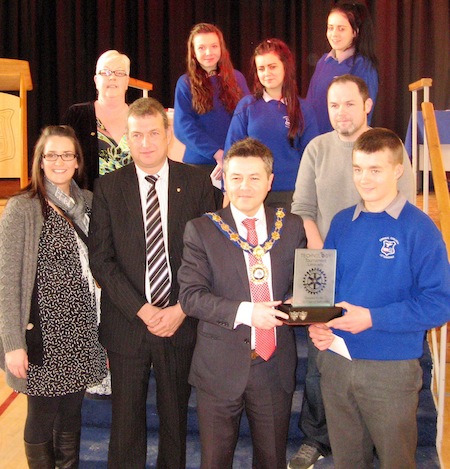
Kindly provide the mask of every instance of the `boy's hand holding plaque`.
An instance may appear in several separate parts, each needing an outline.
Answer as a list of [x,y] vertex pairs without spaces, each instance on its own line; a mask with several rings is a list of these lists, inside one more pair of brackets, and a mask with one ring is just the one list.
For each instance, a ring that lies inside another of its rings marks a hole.
[[325,323],[334,318],[342,315],[342,308],[334,306],[336,263],[336,250],[330,249],[322,249],[318,250],[306,249],[297,249],[295,255],[293,300],[293,304],[281,304],[278,309],[290,315],[288,320],[283,320],[286,324],[293,325],[306,325],[314,323]]

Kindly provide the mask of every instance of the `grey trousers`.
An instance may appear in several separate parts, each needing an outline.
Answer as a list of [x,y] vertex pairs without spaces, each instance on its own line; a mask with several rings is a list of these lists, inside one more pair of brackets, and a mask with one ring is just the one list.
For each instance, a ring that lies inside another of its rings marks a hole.
[[380,469],[415,469],[415,452],[417,444],[417,425],[416,416],[418,404],[418,394],[422,385],[422,371],[418,359],[383,361],[355,359],[351,361],[331,352],[319,352],[317,363],[321,376],[321,386],[334,462],[336,469],[373,469],[374,447],[380,461]]

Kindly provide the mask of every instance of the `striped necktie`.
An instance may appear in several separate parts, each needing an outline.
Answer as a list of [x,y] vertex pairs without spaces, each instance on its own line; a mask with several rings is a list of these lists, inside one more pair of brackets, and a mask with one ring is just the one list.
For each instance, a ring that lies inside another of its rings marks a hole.
[[[256,340],[255,345],[255,350],[258,355],[265,360],[269,360],[276,348],[275,339],[275,332],[274,328],[268,330],[255,328],[255,336]],[[255,283],[250,280],[250,289],[252,302],[260,302],[271,301],[270,293],[267,281],[260,283]],[[253,246],[258,245],[257,233],[255,227],[255,223],[256,219],[252,218],[247,218],[242,222],[247,230],[247,241]],[[255,256],[249,253],[249,268],[261,262]]]
[[171,287],[170,283],[169,270],[165,250],[159,202],[155,186],[158,176],[154,175],[149,175],[145,178],[150,184],[146,202],[146,250],[150,290],[152,305],[160,307],[164,307],[168,305]]

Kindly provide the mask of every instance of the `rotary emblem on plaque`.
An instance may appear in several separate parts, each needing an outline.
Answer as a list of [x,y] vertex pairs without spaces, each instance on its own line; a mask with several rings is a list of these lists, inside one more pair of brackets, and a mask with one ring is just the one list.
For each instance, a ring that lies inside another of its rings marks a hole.
[[303,281],[303,286],[309,293],[313,294],[317,294],[321,292],[325,287],[327,283],[327,278],[325,272],[318,268],[312,268],[307,271],[304,276]]

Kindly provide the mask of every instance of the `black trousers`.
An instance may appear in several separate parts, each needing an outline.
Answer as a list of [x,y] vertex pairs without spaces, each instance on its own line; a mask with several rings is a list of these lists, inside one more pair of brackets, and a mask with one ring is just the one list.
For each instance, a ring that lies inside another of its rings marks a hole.
[[194,347],[184,348],[174,347],[169,339],[161,339],[149,335],[149,340],[144,341],[134,356],[125,356],[108,350],[112,384],[112,421],[108,460],[108,468],[145,469],[147,448],[146,405],[149,379],[151,370],[155,373],[156,385],[156,400],[159,419],[159,440],[157,468],[183,469],[186,464],[186,443],[188,403],[191,389],[188,383],[188,375]]
[[265,362],[259,357],[252,364],[247,385],[242,395],[234,399],[224,399],[208,394],[197,388],[197,411],[199,419],[201,444],[201,469],[232,469],[235,448],[238,440],[240,423],[242,412],[245,410],[249,423],[253,446],[253,459],[252,468],[257,469],[286,469],[286,448],[293,393],[288,393],[281,385],[277,367],[274,359]]

